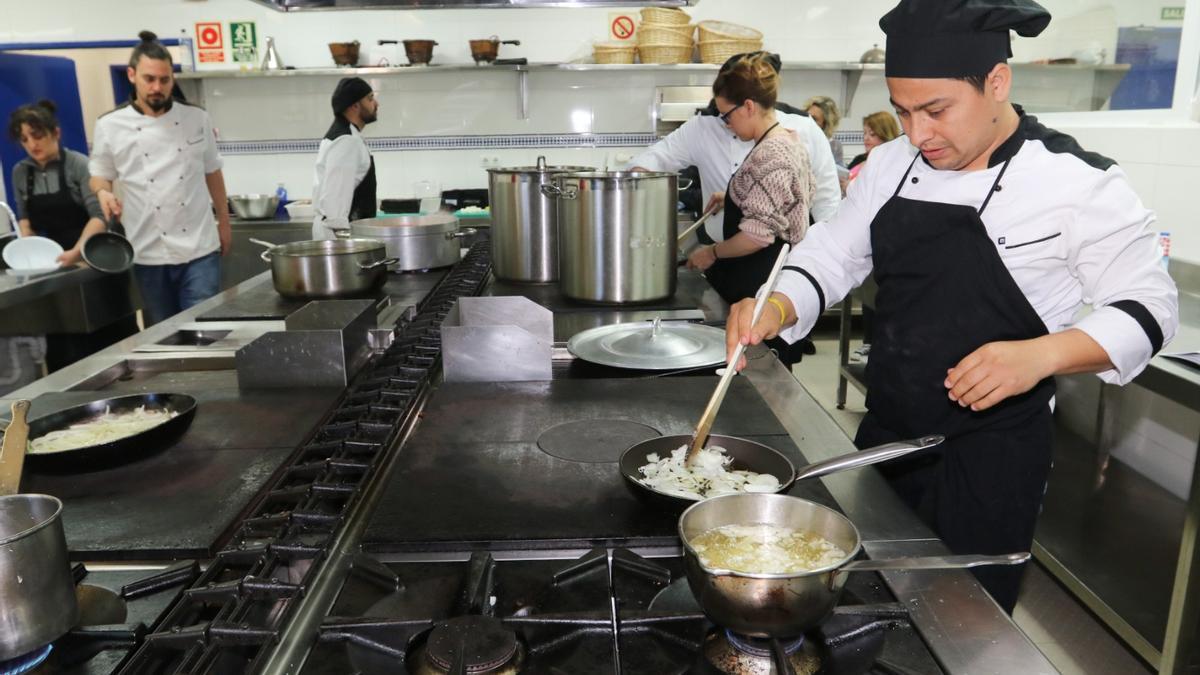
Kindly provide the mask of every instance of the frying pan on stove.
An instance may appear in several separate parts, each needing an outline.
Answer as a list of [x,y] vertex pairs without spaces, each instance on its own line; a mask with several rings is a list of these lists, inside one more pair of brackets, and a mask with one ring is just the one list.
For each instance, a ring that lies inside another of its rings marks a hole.
[[[823,476],[894,459],[940,444],[945,437],[936,435],[889,443],[849,453],[804,466],[798,470],[787,457],[777,450],[751,440],[730,436],[710,435],[706,445],[724,448],[731,462],[727,468],[732,471],[743,470],[772,475],[781,483],[777,493],[786,492],[796,481]],[[658,490],[642,483],[641,467],[649,463],[648,456],[655,453],[660,458],[668,457],[675,449],[689,445],[692,439],[691,435],[677,435],[652,438],[638,443],[624,451],[619,460],[620,471],[628,487],[638,496],[664,505],[685,508],[697,501]]]
[[191,395],[172,393],[143,393],[98,400],[67,408],[29,421],[29,441],[50,433],[101,417],[107,411],[113,414],[132,411],[142,406],[147,410],[169,410],[178,414],[155,426],[130,436],[108,442],[52,453],[39,454],[30,452],[26,456],[26,464],[32,468],[52,472],[84,472],[124,464],[166,450],[188,429],[195,415],[197,402]]

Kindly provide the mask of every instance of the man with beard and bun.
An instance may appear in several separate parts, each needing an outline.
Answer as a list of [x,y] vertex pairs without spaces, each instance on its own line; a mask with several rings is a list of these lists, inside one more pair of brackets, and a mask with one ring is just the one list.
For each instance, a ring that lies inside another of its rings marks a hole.
[[[218,293],[220,286],[220,257],[230,251],[231,231],[226,191],[214,132],[208,115],[203,109],[171,98],[174,82],[172,57],[152,32],[143,31],[130,59],[127,74],[134,91],[134,99],[97,119],[90,159],[90,189],[97,195],[106,219],[119,218],[135,250],[134,270],[142,297],[145,325],[157,323]],[[120,182],[121,199],[114,192],[114,181]]]
[[313,239],[333,239],[337,231],[348,228],[350,221],[375,217],[377,211],[375,167],[373,158],[360,131],[368,124],[377,120],[379,104],[370,85],[362,77],[342,78],[337,85],[331,99],[334,120],[320,144],[315,169],[313,194],[314,220],[312,232]]
[[[832,221],[815,224],[790,253],[769,306],[757,323],[750,326],[754,300],[743,301],[730,310],[726,345],[751,344],[776,335],[790,341],[806,334],[823,311],[872,274],[878,285],[874,337],[867,369],[867,410],[854,442],[861,447],[935,433],[947,436],[939,448],[880,466],[893,488],[956,554],[998,554],[1029,551],[1051,465],[1055,379],[1060,374],[1095,373],[1107,383],[1130,383],[1179,328],[1179,310],[1176,286],[1159,263],[1154,213],[1144,207],[1125,174],[1112,160],[1081,148],[1075,139],[1047,127],[1008,100],[1012,85],[1010,30],[1031,38],[1048,26],[1050,14],[1033,0],[903,0],[879,21],[887,37],[885,74],[891,100],[906,135],[876,147]],[[1013,611],[1025,565],[972,570],[1002,608]],[[1078,312],[1085,303],[1092,311],[1079,319]]]

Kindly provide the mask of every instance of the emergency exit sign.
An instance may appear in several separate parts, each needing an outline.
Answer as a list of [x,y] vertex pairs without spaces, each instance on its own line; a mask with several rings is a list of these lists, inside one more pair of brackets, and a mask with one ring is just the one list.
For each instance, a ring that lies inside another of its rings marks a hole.
[[1178,7],[1161,7],[1161,12],[1160,14],[1161,20],[1165,20],[1182,21],[1184,18],[1184,7],[1180,6]]

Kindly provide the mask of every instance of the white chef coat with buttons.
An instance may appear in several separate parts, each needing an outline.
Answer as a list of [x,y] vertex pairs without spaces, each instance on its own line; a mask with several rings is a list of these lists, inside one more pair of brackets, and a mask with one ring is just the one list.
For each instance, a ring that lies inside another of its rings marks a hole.
[[148,265],[182,264],[220,250],[220,243],[205,176],[221,169],[222,163],[209,117],[202,108],[175,101],[167,112],[157,117],[143,115],[134,104],[126,104],[100,117],[96,122],[89,165],[91,175],[121,183],[122,209],[121,221],[134,248],[136,263]]
[[323,138],[320,143],[314,173],[313,199],[314,219],[312,233],[313,239],[333,239],[335,230],[348,228],[354,192],[371,168],[371,154],[364,138],[355,124],[348,124],[350,134],[339,136],[333,139]]
[[[718,117],[698,114],[628,163],[628,167],[641,167],[656,171],[679,171],[689,166],[697,166],[701,181],[702,205],[706,205],[713,192],[725,192],[729,181],[754,146],[754,141],[741,141]],[[810,210],[815,220],[829,220],[836,214],[841,198],[840,186],[829,140],[812,119],[806,116],[776,111],[776,118],[782,127],[796,131],[807,147],[816,184],[816,191]],[[719,210],[705,222],[705,230],[714,241],[723,241],[723,210]]]
[[[1124,384],[1132,380],[1178,329],[1178,302],[1175,284],[1160,264],[1154,213],[1143,206],[1123,171],[1109,159],[1082,150],[1071,137],[1047,128],[1023,113],[1019,128],[992,156],[986,171],[938,171],[917,156],[918,152],[905,135],[874,149],[833,220],[815,224],[789,255],[776,289],[792,300],[799,321],[780,335],[791,343],[808,334],[822,311],[859,285],[872,270],[871,224],[877,212],[894,194],[909,165],[913,166],[898,195],[907,199],[980,207],[1009,158],[1007,167],[981,218],[1000,258],[1051,334],[1075,327],[1089,335],[1105,350],[1115,367],[1100,374],[1105,381]],[[1092,305],[1093,312],[1076,321],[1082,305]]]

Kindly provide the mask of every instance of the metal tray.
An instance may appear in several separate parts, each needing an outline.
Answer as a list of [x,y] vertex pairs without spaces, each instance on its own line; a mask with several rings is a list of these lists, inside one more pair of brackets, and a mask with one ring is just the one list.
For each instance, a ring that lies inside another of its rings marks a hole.
[[690,322],[663,322],[657,318],[650,322],[623,323],[597,327],[577,334],[568,340],[568,349],[575,357],[591,362],[614,367],[650,370],[676,370],[718,365],[724,363],[726,356],[724,331],[718,328]]

